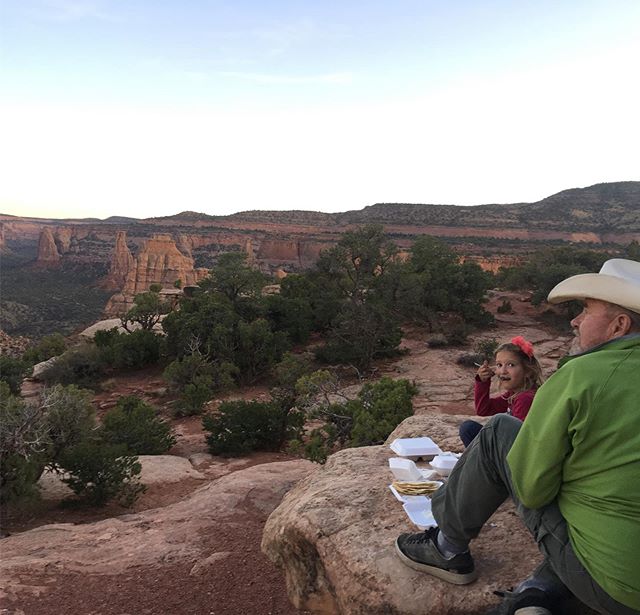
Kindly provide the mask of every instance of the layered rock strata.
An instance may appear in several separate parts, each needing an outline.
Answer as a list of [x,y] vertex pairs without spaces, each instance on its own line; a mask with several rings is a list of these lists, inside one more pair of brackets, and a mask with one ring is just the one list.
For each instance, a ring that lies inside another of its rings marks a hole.
[[[184,255],[178,249],[174,240],[167,234],[156,234],[146,242],[133,261],[126,274],[122,290],[111,297],[105,309],[105,314],[109,316],[116,316],[124,313],[132,306],[135,295],[148,291],[152,284],[159,284],[164,288],[174,288],[178,279],[182,287],[196,284],[208,274],[208,270],[204,268],[195,268],[193,259]],[[126,256],[122,255],[126,261]]]
[[48,227],[44,227],[40,234],[38,246],[38,252],[36,261],[36,265],[45,267],[48,266],[57,265],[60,261],[61,257],[56,244],[52,230]]
[[129,272],[133,269],[135,262],[132,254],[127,245],[126,238],[127,234],[126,231],[117,231],[115,245],[110,264],[109,272],[101,284],[105,288],[111,290],[120,290],[124,288]]

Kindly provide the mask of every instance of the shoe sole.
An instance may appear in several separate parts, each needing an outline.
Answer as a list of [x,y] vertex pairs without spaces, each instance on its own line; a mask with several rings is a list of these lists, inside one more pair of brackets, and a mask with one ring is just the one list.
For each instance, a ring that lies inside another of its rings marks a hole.
[[433,566],[417,562],[413,560],[404,554],[396,541],[395,547],[400,559],[408,566],[418,571],[423,572],[452,584],[461,585],[469,584],[477,579],[477,572],[474,570],[468,573],[456,573]]

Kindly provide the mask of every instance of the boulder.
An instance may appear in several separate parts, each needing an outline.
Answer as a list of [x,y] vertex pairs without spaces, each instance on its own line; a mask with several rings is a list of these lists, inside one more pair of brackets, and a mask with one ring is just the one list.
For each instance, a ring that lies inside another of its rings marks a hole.
[[[91,325],[78,334],[85,339],[93,339],[98,331],[107,331],[116,328],[120,334],[124,334],[128,331],[123,327],[121,318],[110,318],[101,320]],[[155,334],[164,335],[164,331],[162,328],[162,321],[165,315],[161,315],[158,322],[154,325],[153,330]],[[135,323],[129,323],[129,329],[133,331],[142,328],[139,323],[133,322]]]
[[33,366],[31,378],[37,381],[41,379],[44,373],[58,361],[60,357],[58,356],[54,356]]
[[[200,472],[194,469],[190,461],[182,457],[171,455],[139,455],[138,459],[141,464],[140,482],[148,486],[167,483],[174,483],[191,478],[202,480],[206,477]],[[38,484],[42,498],[46,500],[57,500],[64,499],[73,495],[72,491],[61,479],[61,475],[55,472],[45,471],[39,479]]]
[[406,567],[395,553],[394,541],[399,533],[420,531],[410,521],[388,487],[392,479],[387,460],[394,455],[387,445],[395,437],[431,436],[443,449],[461,450],[456,428],[464,416],[455,417],[433,414],[410,417],[396,429],[385,445],[346,449],[331,456],[326,463],[299,483],[287,495],[266,522],[262,543],[263,552],[284,571],[289,598],[297,608],[323,614],[416,615],[431,613],[442,615],[481,614],[498,602],[493,590],[509,588],[527,576],[542,559],[532,538],[517,516],[513,504],[509,501],[499,509],[472,544],[472,550],[480,576],[476,582],[466,586],[454,586]]
[[143,484],[148,485],[160,483],[175,483],[189,478],[202,479],[206,478],[203,474],[194,469],[189,459],[172,455],[140,455],[138,458],[142,466],[142,470],[140,476],[140,480]]

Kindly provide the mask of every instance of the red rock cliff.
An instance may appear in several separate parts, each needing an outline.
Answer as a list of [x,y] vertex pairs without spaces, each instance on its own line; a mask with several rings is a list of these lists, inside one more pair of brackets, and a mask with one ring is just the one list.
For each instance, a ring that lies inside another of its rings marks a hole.
[[45,267],[59,264],[61,256],[56,245],[53,234],[50,228],[45,226],[40,233],[36,265]]
[[182,286],[194,285],[209,273],[206,269],[195,268],[193,259],[186,256],[179,251],[174,240],[169,235],[158,234],[147,240],[135,259],[127,274],[122,291],[111,297],[105,309],[106,315],[119,315],[126,311],[132,306],[135,295],[148,291],[152,284],[159,284],[164,288],[174,288],[175,281],[180,280]]
[[135,262],[126,242],[126,231],[117,231],[115,247],[111,259],[110,268],[108,274],[101,284],[102,287],[111,290],[120,290],[124,288],[129,272],[133,269]]

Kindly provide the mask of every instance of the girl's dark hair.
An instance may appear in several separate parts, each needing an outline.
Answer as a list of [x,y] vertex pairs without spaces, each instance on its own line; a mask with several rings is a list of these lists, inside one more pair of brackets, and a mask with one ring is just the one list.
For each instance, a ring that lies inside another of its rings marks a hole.
[[534,389],[539,387],[543,384],[542,370],[540,364],[533,354],[530,356],[525,353],[519,345],[510,342],[499,345],[494,354],[494,359],[499,351],[507,351],[516,355],[522,362],[524,369],[524,381],[522,390]]

